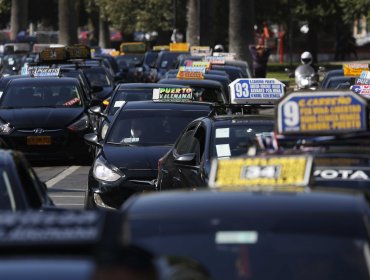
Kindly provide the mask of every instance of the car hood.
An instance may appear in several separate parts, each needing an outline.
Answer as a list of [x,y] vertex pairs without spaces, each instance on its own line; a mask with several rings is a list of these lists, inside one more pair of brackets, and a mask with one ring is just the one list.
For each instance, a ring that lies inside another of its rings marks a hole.
[[4,121],[8,123],[17,128],[34,128],[38,127],[43,128],[51,128],[55,129],[58,128],[62,128],[68,125],[78,118],[82,114],[84,110],[83,108],[20,108],[16,109],[0,109],[0,118]]
[[108,162],[121,170],[132,169],[144,169],[157,170],[158,161],[163,155],[167,153],[171,146],[126,146],[104,145],[102,153],[103,156]]

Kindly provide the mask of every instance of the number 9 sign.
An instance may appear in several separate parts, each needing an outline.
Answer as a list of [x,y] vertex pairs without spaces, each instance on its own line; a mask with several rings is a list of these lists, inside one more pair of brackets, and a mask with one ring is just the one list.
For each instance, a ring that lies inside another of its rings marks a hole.
[[280,133],[298,131],[300,130],[300,108],[296,99],[295,101],[294,98],[290,98],[288,97],[280,102],[278,105],[278,112],[277,116],[278,128],[278,132]]
[[237,98],[248,98],[249,96],[249,89],[248,84],[244,82],[245,83],[240,82],[235,84],[235,94]]

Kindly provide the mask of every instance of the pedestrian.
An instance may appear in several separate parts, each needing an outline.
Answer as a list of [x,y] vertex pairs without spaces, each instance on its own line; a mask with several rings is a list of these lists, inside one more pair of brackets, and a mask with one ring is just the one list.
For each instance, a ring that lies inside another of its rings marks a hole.
[[255,78],[266,78],[267,69],[267,65],[270,54],[270,52],[269,48],[265,47],[266,46],[260,44],[258,45],[249,45],[249,49],[252,56],[253,62],[253,73]]

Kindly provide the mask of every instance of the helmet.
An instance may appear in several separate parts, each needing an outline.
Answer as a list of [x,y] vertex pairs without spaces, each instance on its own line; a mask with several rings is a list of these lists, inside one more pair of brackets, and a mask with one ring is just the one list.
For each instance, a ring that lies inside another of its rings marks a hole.
[[215,52],[224,52],[224,48],[221,44],[217,44],[216,46],[215,44],[214,51]]
[[302,64],[311,64],[312,62],[312,55],[311,53],[306,51],[305,53],[304,51],[301,55],[301,60]]

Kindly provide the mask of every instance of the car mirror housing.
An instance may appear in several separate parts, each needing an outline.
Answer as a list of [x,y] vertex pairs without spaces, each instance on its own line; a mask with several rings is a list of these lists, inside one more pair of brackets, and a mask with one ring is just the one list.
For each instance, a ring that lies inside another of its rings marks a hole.
[[176,163],[178,163],[186,165],[195,165],[196,163],[196,154],[194,153],[189,153],[187,154],[179,155],[175,160]]

